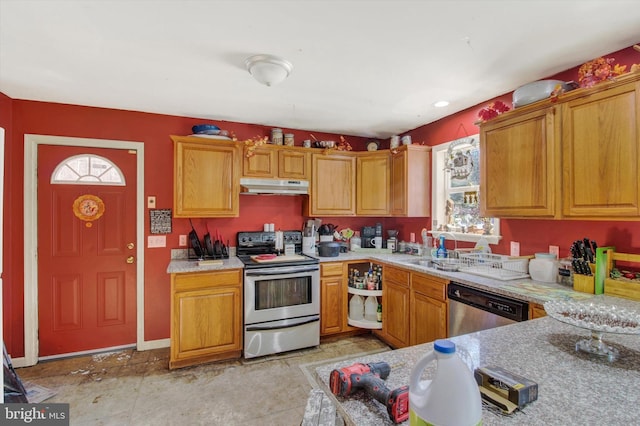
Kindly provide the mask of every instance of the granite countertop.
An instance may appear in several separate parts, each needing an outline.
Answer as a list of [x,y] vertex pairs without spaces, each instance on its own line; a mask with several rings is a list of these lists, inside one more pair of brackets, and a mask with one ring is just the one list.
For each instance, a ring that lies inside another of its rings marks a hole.
[[[490,278],[463,272],[448,272],[419,264],[426,258],[404,254],[389,254],[370,252],[355,252],[341,253],[336,257],[317,257],[321,263],[334,262],[379,261],[413,271],[427,273],[431,275],[454,281],[484,290],[525,301],[542,304],[549,300],[566,299],[581,300],[593,297],[593,295],[574,291],[571,287],[559,284],[537,282],[527,278],[511,280],[502,280]],[[199,266],[196,260],[174,259],[168,264],[167,273],[177,273],[202,272],[229,269],[243,268],[245,266],[234,256],[224,260],[223,265],[209,265]]]
[[[550,317],[537,319],[450,338],[461,349],[469,355],[463,357],[475,366],[498,366],[538,383],[538,399],[510,417],[505,417],[483,409],[483,425],[547,425],[592,424],[625,425],[638,423],[637,395],[640,378],[640,335],[605,334],[603,341],[619,350],[619,358],[613,362],[575,350],[575,342],[590,336],[590,331],[557,321]],[[422,356],[432,350],[434,344],[428,343],[398,350],[394,350],[323,365],[315,369],[315,378],[319,387],[335,402],[348,425],[392,425],[385,408],[362,392],[357,392],[346,398],[334,396],[328,389],[330,371],[359,362],[363,363],[385,361],[391,365],[391,372],[386,381],[388,388],[393,389],[408,384],[412,368]],[[617,298],[599,295],[588,301],[630,309],[640,314],[640,303]],[[422,379],[431,378],[437,365],[433,361],[426,370]]]

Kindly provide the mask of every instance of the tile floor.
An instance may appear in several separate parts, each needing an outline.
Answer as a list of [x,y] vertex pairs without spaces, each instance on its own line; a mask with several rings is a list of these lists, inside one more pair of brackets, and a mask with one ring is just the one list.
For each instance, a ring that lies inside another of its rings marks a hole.
[[370,334],[323,342],[320,346],[262,358],[232,360],[168,371],[169,348],[139,352],[132,349],[122,351],[42,362],[35,366],[16,369],[20,379],[49,389],[57,394],[45,402],[62,402],[70,404],[71,425],[232,425],[249,424],[272,425],[300,425],[311,387],[308,365],[343,357],[351,358],[355,355],[390,349]]

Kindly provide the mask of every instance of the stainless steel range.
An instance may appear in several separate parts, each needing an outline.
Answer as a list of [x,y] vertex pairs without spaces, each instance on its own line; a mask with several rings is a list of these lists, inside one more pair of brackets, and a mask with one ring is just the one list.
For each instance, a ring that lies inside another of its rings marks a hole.
[[320,327],[320,288],[319,259],[302,254],[302,231],[284,231],[282,234],[283,246],[293,246],[293,253],[276,255],[276,232],[239,232],[237,238],[237,256],[245,264],[244,281],[244,358],[250,358],[319,345]]

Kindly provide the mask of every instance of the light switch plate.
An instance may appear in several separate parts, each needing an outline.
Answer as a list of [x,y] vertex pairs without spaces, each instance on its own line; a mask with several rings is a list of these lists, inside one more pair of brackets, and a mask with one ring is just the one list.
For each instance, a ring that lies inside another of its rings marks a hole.
[[186,247],[187,245],[187,235],[180,235],[179,238],[179,246],[182,247]]
[[549,245],[549,253],[554,254],[555,254],[558,259],[560,258],[559,253],[559,246]]
[[166,247],[166,237],[165,235],[161,235],[159,236],[148,236],[148,242],[147,247],[149,248],[153,248]]
[[520,256],[520,244],[521,243],[512,241],[510,244],[510,256]]
[[147,207],[150,209],[155,209],[156,207],[156,197],[154,196],[148,196],[147,201]]

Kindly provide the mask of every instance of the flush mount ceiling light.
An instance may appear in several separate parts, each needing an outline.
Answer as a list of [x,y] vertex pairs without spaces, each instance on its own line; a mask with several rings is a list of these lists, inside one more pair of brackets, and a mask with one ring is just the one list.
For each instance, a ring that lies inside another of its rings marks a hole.
[[445,107],[449,105],[449,102],[447,101],[438,101],[433,104],[433,106],[438,108]]
[[252,56],[246,59],[245,62],[247,69],[252,76],[259,82],[267,86],[272,86],[281,83],[291,73],[293,66],[290,62],[282,58],[276,56],[264,54]]

